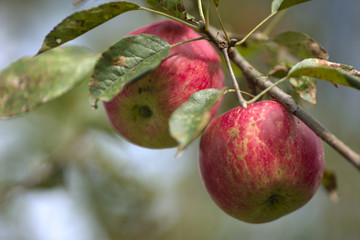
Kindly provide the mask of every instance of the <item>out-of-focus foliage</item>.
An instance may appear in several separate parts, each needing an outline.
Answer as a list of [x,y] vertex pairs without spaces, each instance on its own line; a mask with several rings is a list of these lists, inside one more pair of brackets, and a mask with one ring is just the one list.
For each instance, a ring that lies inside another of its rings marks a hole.
[[[358,171],[325,144],[326,163],[336,174],[339,203],[335,204],[330,200],[325,189],[320,189],[313,200],[298,211],[271,223],[259,225],[253,225],[240,222],[226,215],[215,206],[203,187],[197,169],[197,141],[190,145],[180,158],[174,159],[175,150],[147,150],[132,146],[116,136],[108,123],[102,108],[92,110],[88,100],[87,83],[83,83],[72,91],[33,112],[13,120],[0,120],[0,239],[29,240],[74,239],[78,240],[153,239],[175,240],[190,239],[291,239],[358,239],[360,232],[359,226],[360,218],[360,177]],[[330,56],[329,61],[342,62],[360,69],[358,54],[360,34],[355,29],[360,19],[356,11],[360,6],[359,0],[348,1],[339,8],[338,1],[318,0],[291,8],[273,34],[290,30],[307,32],[328,50]],[[0,44],[3,50],[0,56],[0,65],[4,67],[22,56],[36,53],[45,35],[59,22],[78,8],[72,8],[72,0],[63,1],[31,0],[1,0],[0,5]],[[355,90],[342,87],[336,88],[331,84],[322,81],[318,86],[317,107],[300,102],[331,130],[354,149],[360,151],[358,142],[360,114],[358,110],[359,93]],[[234,33],[245,34],[270,12],[270,1],[266,0],[220,1],[220,8],[225,26]],[[129,30],[159,19],[146,13],[136,16],[129,12],[86,35],[78,41],[100,52],[116,41]],[[251,46],[242,50],[254,66],[265,71],[270,71],[266,56],[272,50],[258,48],[254,52]],[[48,212],[30,211],[30,198],[52,208]],[[236,104],[236,95],[226,94],[221,111],[227,110]],[[64,218],[65,225],[57,225],[56,216],[67,208],[73,214]],[[70,208],[56,197],[48,198],[59,192],[71,203]],[[99,4],[99,1],[87,1],[81,7]],[[191,1],[185,1],[187,7],[196,15]],[[338,10],[344,17],[333,19]],[[210,22],[217,26],[216,18],[212,18]],[[45,214],[46,222],[38,220]],[[316,18],[321,8],[322,14]],[[144,1],[133,1],[140,4]]]
[[65,47],[56,49],[35,57],[24,57],[17,61],[7,68],[0,72],[0,87],[1,91],[0,112],[0,118],[6,118],[30,111],[39,106],[65,93],[82,81],[90,76],[92,67],[94,66],[96,60],[96,56],[92,55],[87,49],[78,47]]

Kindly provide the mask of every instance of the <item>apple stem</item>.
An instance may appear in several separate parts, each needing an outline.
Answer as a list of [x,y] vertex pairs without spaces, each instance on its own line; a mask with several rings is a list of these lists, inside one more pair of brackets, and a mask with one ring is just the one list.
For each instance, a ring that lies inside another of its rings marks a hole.
[[170,45],[171,49],[173,47],[177,47],[176,46],[190,42],[202,40],[207,39],[209,38],[204,36],[203,37],[195,38],[197,39],[192,39],[180,42]]
[[226,64],[230,73],[231,78],[237,95],[237,97],[241,107],[245,108],[247,107],[247,103],[244,98],[243,98],[241,93],[240,88],[236,79],[233,69],[232,69],[230,61],[228,52],[228,48],[226,47],[221,49],[224,56]]
[[[245,91],[240,91],[241,93],[242,94],[247,96],[251,98],[254,98],[257,97],[252,94]],[[236,92],[236,90],[234,89],[226,89],[224,93],[225,94],[232,92]]]

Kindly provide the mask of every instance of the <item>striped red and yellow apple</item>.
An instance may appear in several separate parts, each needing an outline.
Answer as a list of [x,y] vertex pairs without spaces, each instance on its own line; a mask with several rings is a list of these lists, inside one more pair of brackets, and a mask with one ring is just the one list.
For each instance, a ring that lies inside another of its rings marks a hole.
[[324,169],[324,153],[321,139],[300,120],[285,110],[283,106],[274,101],[262,101],[250,105],[245,109],[238,107],[233,109],[214,119],[206,129],[201,139],[200,146],[199,166],[203,182],[208,192],[217,205],[228,214],[237,219],[251,223],[265,223],[279,218],[296,210],[308,202],[316,192],[321,182]]

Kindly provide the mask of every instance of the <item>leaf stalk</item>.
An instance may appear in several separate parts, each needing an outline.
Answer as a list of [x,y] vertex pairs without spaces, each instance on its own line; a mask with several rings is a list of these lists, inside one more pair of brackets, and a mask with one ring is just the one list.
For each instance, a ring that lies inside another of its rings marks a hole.
[[265,23],[271,18],[278,13],[276,12],[272,12],[271,14],[262,21],[253,29],[242,39],[235,44],[235,46],[238,46],[242,44],[256,31]]
[[247,102],[248,106],[249,105],[257,101],[266,94],[266,93],[279,84],[287,80],[288,78],[289,77],[285,77],[281,79],[269,86],[261,92],[256,96],[250,100],[248,101]]

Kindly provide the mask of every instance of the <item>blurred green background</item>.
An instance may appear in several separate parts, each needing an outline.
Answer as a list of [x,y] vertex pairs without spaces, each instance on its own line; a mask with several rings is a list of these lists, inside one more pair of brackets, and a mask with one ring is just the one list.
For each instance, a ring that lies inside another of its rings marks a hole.
[[[87,82],[62,97],[28,114],[0,122],[0,240],[59,240],[172,239],[317,239],[360,239],[360,173],[336,152],[325,144],[327,167],[336,171],[338,179],[339,204],[331,202],[325,190],[321,188],[310,202],[299,210],[274,222],[257,225],[244,223],[227,216],[213,203],[201,183],[197,165],[198,141],[194,142],[179,159],[174,157],[176,150],[148,150],[128,144],[113,132],[101,107],[97,110],[91,109],[87,95]],[[332,61],[348,64],[360,70],[360,59],[359,0],[317,0],[290,9],[274,31],[279,32],[290,30],[306,32],[326,48]],[[55,25],[74,11],[98,5],[106,1],[89,1],[77,7],[72,6],[73,0],[0,0],[0,70],[22,56],[36,54],[45,36]],[[337,88],[326,82],[318,82],[318,105],[302,104],[322,123],[356,151],[360,153],[360,93],[356,90],[344,87]],[[128,12],[69,43],[90,47],[94,52],[100,52],[126,34],[134,29],[162,18],[143,12]],[[221,2],[220,8],[226,28],[234,32],[244,35],[269,14],[271,0],[228,0]],[[235,104],[233,98],[226,96],[222,111]],[[189,1],[185,3],[195,15],[194,2]],[[145,1],[134,1],[141,4]]]

